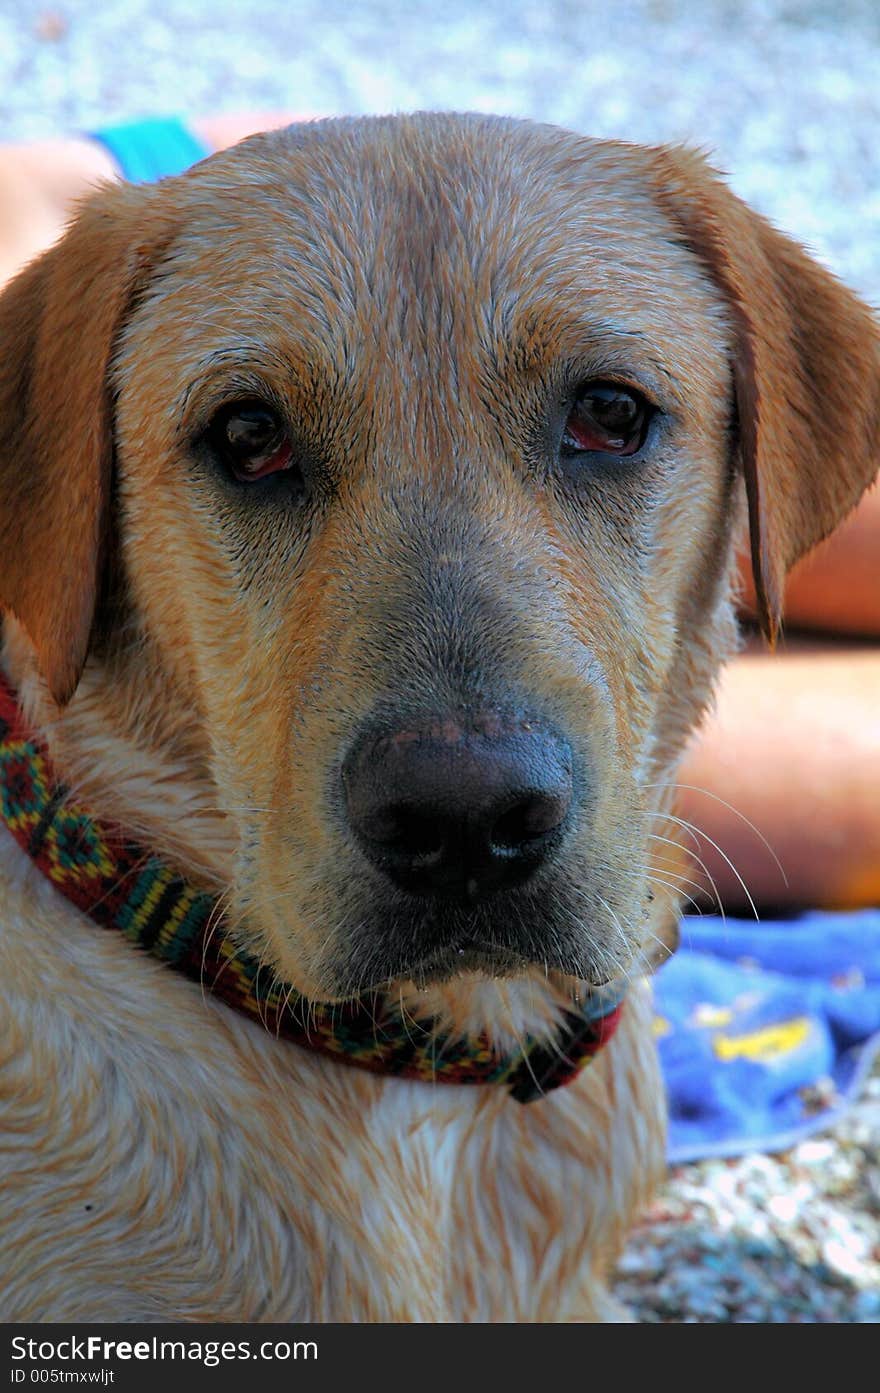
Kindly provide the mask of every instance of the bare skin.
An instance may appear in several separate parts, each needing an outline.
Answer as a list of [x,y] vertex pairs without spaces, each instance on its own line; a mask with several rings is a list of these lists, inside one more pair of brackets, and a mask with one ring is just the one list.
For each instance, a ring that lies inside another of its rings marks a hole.
[[[719,900],[727,912],[801,906],[854,907],[880,903],[880,485],[874,484],[850,518],[791,572],[786,595],[787,630],[821,631],[823,638],[786,638],[771,656],[756,642],[724,672],[715,712],[694,742],[680,772],[679,815],[695,827],[693,879],[704,888],[697,898],[706,906]],[[73,204],[98,182],[119,178],[115,163],[100,144],[79,137],[0,147],[0,287],[32,257],[53,243],[62,232]],[[210,150],[224,148],[252,133],[304,118],[278,112],[212,117],[191,124]],[[748,620],[753,592],[747,561],[742,566],[743,616]]]
[[[680,769],[679,814],[703,832],[694,848],[708,870],[727,912],[751,913],[746,887],[758,908],[815,906],[850,907],[880,904],[880,647],[804,639],[785,643],[778,656],[768,655],[757,644],[725,669],[715,711]],[[708,876],[697,867],[694,875],[705,885]]]
[[[107,150],[98,142],[85,138],[66,137],[0,147],[0,288],[31,258],[54,243],[64,229],[74,203],[100,182],[119,178],[118,168]],[[189,126],[211,151],[225,148],[258,131],[275,128],[303,118],[294,113],[272,112],[252,112],[245,114],[222,115],[193,120]]]
[[[786,589],[786,629],[821,630],[828,634],[880,640],[880,485],[878,481],[863,497],[858,507],[832,535],[792,569]],[[741,572],[744,614],[749,617],[753,614],[754,590],[748,561],[744,557]]]
[[[751,899],[759,908],[854,907],[880,904],[880,485],[875,483],[849,518],[790,572],[786,593],[786,633],[774,655],[755,640],[723,674],[715,711],[693,744],[680,772],[679,814],[706,834],[691,844],[705,867],[695,866],[694,877],[704,888],[701,905],[720,900],[727,912],[752,913]],[[746,557],[741,568],[744,619],[753,617],[754,589]]]

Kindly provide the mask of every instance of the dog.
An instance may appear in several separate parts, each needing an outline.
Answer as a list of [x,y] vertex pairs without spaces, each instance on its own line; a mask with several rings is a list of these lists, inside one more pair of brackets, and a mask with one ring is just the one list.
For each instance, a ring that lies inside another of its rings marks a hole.
[[529,122],[470,114],[318,121],[252,139],[156,186],[105,186],[86,201],[62,241],[19,274],[0,300],[0,596],[4,618],[6,825],[0,829],[3,1146],[2,1317],[18,1321],[589,1321],[626,1319],[606,1284],[629,1227],[663,1172],[664,1104],[653,1039],[648,973],[673,944],[679,901],[667,885],[677,842],[670,813],[675,765],[738,641],[731,597],[737,543],[748,528],[761,624],[771,642],[779,627],[786,570],[848,514],[874,475],[880,408],[878,328],[859,299],[737,198],[696,152],[599,141]]

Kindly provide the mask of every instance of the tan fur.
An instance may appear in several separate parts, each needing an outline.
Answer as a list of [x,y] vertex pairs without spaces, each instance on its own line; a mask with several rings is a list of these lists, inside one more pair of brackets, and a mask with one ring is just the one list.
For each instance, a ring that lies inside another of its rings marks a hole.
[[[6,613],[3,661],[66,781],[98,816],[115,820],[223,897],[241,940],[304,994],[330,1001],[382,980],[382,887],[341,827],[330,789],[345,745],[379,702],[487,703],[499,684],[518,685],[554,714],[589,761],[591,810],[570,838],[535,914],[535,950],[518,975],[425,981],[401,944],[391,986],[412,1012],[464,1033],[486,1027],[502,1042],[547,1032],[586,979],[632,978],[623,1024],[611,1044],[575,1084],[525,1108],[501,1092],[377,1079],[283,1044],[81,917],[0,832],[3,1150],[3,1315],[6,1319],[539,1320],[622,1318],[604,1284],[627,1228],[662,1171],[664,1115],[643,969],[675,929],[679,864],[670,804],[675,763],[736,640],[730,597],[734,541],[748,501],[766,629],[775,630],[783,570],[840,519],[872,477],[878,394],[877,332],[860,302],[737,201],[696,156],[585,140],[553,129],[481,117],[419,117],[324,123],[254,139],[157,188],[105,189],[88,204],[65,240],[21,276],[0,301],[0,597]],[[587,377],[636,377],[662,406],[666,424],[643,468],[603,480],[564,480],[539,442],[563,362]],[[259,394],[282,404],[312,477],[307,515],[231,497],[191,441],[222,402]]]

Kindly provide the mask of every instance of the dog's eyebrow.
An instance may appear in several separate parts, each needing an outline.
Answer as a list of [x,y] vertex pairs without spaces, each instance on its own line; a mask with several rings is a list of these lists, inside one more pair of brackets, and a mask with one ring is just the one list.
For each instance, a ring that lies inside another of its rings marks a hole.
[[232,392],[259,394],[261,389],[271,391],[269,383],[280,374],[289,374],[289,365],[284,358],[261,341],[240,339],[234,343],[213,349],[195,362],[190,369],[186,386],[173,405],[176,418],[183,428],[206,397],[226,398]]
[[607,320],[591,321],[589,328],[592,350],[609,348],[622,369],[631,361],[636,369],[657,376],[657,390],[666,389],[679,404],[684,404],[686,397],[684,382],[685,374],[678,375],[664,348],[664,344],[655,336],[642,329]]
[[[684,385],[689,373],[673,362],[659,336],[642,327],[610,317],[597,318],[561,310],[557,302],[552,312],[530,313],[523,323],[507,326],[508,332],[490,350],[497,370],[505,371],[503,364],[545,381],[556,376],[562,363],[568,376],[594,377],[611,374],[634,378],[666,409],[686,407],[689,395]],[[294,377],[316,390],[330,381],[340,384],[339,366],[315,361],[313,344],[305,360],[299,361],[292,345],[283,353],[263,340],[236,335],[235,339],[211,348],[189,366],[186,385],[171,406],[180,436],[186,436],[214,410],[233,397],[264,396],[276,402]]]
[[556,370],[562,361],[570,374],[595,377],[604,373],[636,376],[659,397],[683,408],[689,397],[685,385],[689,373],[669,358],[668,345],[648,329],[609,318],[597,318],[558,312],[554,315],[542,314],[514,331],[496,360],[521,365],[543,377]]

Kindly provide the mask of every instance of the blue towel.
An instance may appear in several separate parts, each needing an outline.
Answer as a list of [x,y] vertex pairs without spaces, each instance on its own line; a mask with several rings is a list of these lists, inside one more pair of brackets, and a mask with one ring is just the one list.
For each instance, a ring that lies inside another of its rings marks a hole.
[[880,1044],[880,909],[845,913],[809,912],[789,920],[755,921],[686,916],[682,922],[681,948],[655,977],[656,1029],[670,1109],[669,1159],[673,1164],[702,1157],[784,1149],[833,1120],[856,1093]]
[[134,182],[152,182],[164,177],[181,173],[194,163],[207,156],[208,150],[180,119],[173,117],[143,119],[100,129],[89,133],[90,138],[102,144],[114,158],[124,178]]

